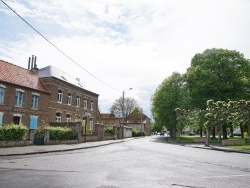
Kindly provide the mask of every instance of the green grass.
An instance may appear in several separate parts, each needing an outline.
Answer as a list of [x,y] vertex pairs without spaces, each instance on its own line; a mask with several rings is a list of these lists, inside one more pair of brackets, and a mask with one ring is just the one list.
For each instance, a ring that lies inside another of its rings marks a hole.
[[243,146],[228,146],[226,147],[236,149],[243,150],[250,150],[250,145],[245,145]]
[[[187,135],[183,135],[183,133],[180,138],[180,143],[194,143],[194,138],[200,137],[199,135],[191,136]],[[218,141],[218,137],[216,135],[216,138],[210,138],[210,143],[215,143],[216,145],[216,143],[220,144],[221,142],[222,141]],[[239,136],[236,136],[232,138],[228,136],[228,139],[243,139]],[[249,144],[249,139],[247,136],[245,139],[246,144]],[[175,141],[179,140],[178,139],[178,137],[176,137]]]

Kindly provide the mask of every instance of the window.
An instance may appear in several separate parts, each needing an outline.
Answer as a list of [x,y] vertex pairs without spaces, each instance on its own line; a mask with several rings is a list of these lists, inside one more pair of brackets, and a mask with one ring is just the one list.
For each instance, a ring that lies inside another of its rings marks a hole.
[[95,102],[91,101],[91,108],[89,109],[94,110],[94,103]]
[[66,122],[71,122],[71,116],[72,115],[68,114],[66,116]]
[[1,86],[3,85],[0,84],[0,104],[3,104],[4,102],[5,92],[5,88]]
[[23,94],[24,92],[20,90],[18,90],[16,91],[15,100],[15,106],[17,106],[22,107],[23,105]]
[[56,113],[56,122],[61,122],[61,113]]
[[38,95],[34,94],[32,96],[32,101],[31,108],[34,109],[38,109]]
[[0,127],[2,127],[3,115],[4,114],[0,112]]
[[58,90],[58,101],[56,102],[62,103],[62,99],[63,93],[61,90]]
[[84,109],[87,109],[87,99],[84,99]]
[[70,93],[68,93],[68,103],[66,104],[71,105],[72,101],[72,94]]
[[93,130],[93,119],[90,119],[90,126],[89,130]]
[[79,107],[80,105],[80,96],[76,96],[76,106]]

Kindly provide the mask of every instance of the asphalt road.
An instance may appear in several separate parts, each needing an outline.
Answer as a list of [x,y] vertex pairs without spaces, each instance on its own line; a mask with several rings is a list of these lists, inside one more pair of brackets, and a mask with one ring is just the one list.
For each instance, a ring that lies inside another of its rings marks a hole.
[[0,157],[0,188],[9,188],[16,187],[20,188],[39,187],[58,187],[62,188],[66,187],[107,188],[114,188],[123,187],[127,188],[140,187],[146,188],[177,187],[211,188],[222,187],[232,188],[241,187],[250,187],[250,154],[236,153],[202,149],[168,144],[165,137],[153,136],[100,147],[67,152],[21,156],[5,157]]

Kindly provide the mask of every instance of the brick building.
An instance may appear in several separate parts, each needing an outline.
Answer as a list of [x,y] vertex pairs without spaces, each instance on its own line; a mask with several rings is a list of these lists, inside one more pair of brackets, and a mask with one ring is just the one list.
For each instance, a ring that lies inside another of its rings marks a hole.
[[13,123],[18,124],[22,123],[27,126],[34,128],[44,122],[46,123],[55,122],[72,122],[85,121],[87,131],[95,131],[94,128],[95,123],[99,122],[98,99],[99,95],[83,88],[78,79],[73,78],[69,75],[56,67],[50,66],[40,69],[37,68],[36,63],[36,57],[32,58],[32,62],[29,61],[28,70],[7,62],[0,60],[0,126],[3,124],[9,124]]
[[63,71],[53,66],[48,66],[43,68],[38,71],[38,76],[51,93],[50,97],[49,106],[49,122],[70,122],[85,121],[88,133],[90,131],[94,131],[94,125],[99,121],[98,106],[98,99],[99,95],[83,88],[83,87],[79,82],[80,80],[76,78],[73,78],[69,75]]
[[4,124],[23,124],[31,128],[36,128],[37,124],[42,124],[43,121],[48,122],[49,114],[49,100],[50,94],[37,75],[35,71],[25,69],[7,62],[0,60],[0,127]]

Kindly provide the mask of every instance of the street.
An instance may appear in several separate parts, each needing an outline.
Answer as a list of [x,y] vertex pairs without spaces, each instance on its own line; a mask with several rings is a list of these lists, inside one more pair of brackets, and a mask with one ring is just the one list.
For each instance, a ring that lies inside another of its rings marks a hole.
[[120,143],[99,147],[67,152],[52,153],[31,155],[0,157],[0,187],[5,188],[20,187],[18,188],[41,187],[61,187],[112,188],[125,187],[123,188],[140,187],[157,187],[192,187],[197,188],[234,187],[249,187],[250,183],[250,155],[248,154],[227,152],[188,147],[180,145],[170,144],[166,142],[166,137],[154,136],[130,140]]

